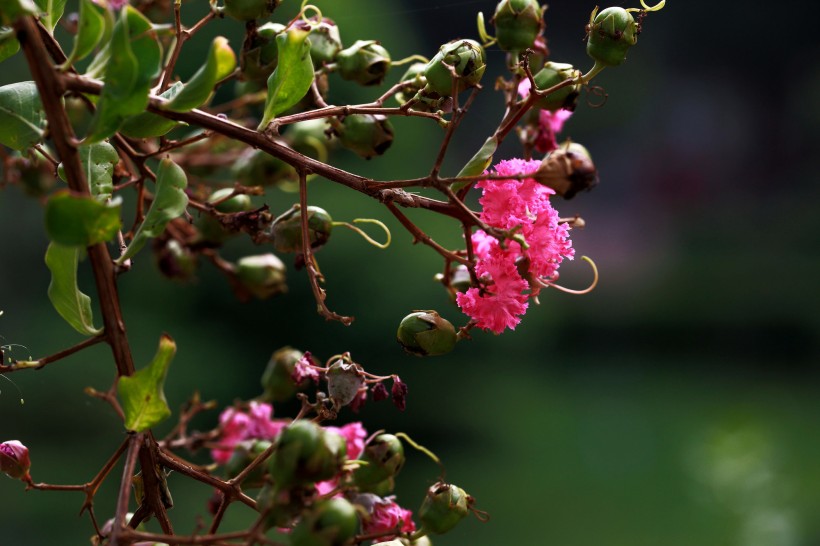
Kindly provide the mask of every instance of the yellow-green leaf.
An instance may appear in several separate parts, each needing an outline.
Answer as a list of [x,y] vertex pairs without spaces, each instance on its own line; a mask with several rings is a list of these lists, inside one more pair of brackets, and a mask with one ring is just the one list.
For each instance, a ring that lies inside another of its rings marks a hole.
[[212,43],[206,63],[184,85],[183,89],[162,108],[172,111],[183,112],[191,110],[205,103],[213,92],[215,86],[218,82],[232,73],[236,66],[236,55],[230,47],[226,38],[217,36]]
[[[148,138],[162,136],[166,134],[179,124],[176,121],[167,119],[155,114],[148,112],[144,112],[126,120],[120,128],[120,132],[125,135],[134,138]],[[182,82],[177,82],[159,96],[163,98],[172,99],[184,88]]]
[[72,195],[67,189],[51,195],[46,205],[45,216],[46,231],[49,237],[53,242],[63,245],[84,247],[111,240],[115,237],[121,226],[120,212],[121,202],[118,198],[107,203],[103,203],[92,197]]
[[[111,198],[113,193],[113,169],[119,161],[119,156],[113,146],[105,141],[88,145],[81,145],[78,150],[82,167],[91,192],[98,200],[104,202]],[[66,180],[63,164],[59,164],[58,171],[59,176],[64,180]]]
[[[498,142],[497,137],[493,136],[488,139],[457,175],[457,177],[464,177],[477,175],[481,174],[489,167],[492,162],[493,156],[498,146]],[[458,182],[453,185],[453,189],[456,190],[467,185],[463,182]]]
[[106,29],[106,7],[95,4],[92,0],[81,0],[80,5],[78,29],[74,39],[74,45],[72,51],[63,65],[63,69],[70,67],[73,63],[82,59],[89,55],[102,39]]
[[43,24],[48,30],[52,34],[59,20],[62,16],[65,8],[66,0],[34,0],[42,13],[40,19]]
[[313,65],[310,55],[310,43],[307,39],[310,31],[293,28],[276,36],[278,55],[278,65],[267,81],[268,92],[262,121],[257,129],[261,130],[279,114],[287,110],[298,103],[306,94],[310,88],[315,76]]
[[164,393],[164,383],[168,369],[176,351],[176,344],[167,334],[163,334],[160,341],[158,350],[151,362],[144,368],[136,372],[131,376],[120,377],[118,384],[118,393],[125,416],[125,428],[131,431],[142,432],[160,423],[171,415],[171,411],[167,403]]
[[91,336],[99,334],[102,330],[93,327],[93,316],[90,297],[79,290],[77,282],[77,270],[79,258],[82,249],[77,247],[67,247],[52,243],[48,247],[45,257],[45,262],[51,274],[51,281],[48,288],[48,296],[55,309],[65,321],[81,334]]
[[0,27],[0,63],[18,52],[20,48],[20,45],[16,38],[14,30],[8,27]]

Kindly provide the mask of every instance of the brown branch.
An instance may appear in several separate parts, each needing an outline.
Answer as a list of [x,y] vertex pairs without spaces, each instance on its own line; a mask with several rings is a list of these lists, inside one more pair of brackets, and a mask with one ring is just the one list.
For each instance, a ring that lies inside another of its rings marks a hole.
[[199,481],[217,489],[244,504],[254,509],[257,509],[257,502],[243,493],[237,487],[196,469],[192,464],[188,463],[169,451],[160,448],[159,453],[159,458],[163,466]]
[[414,242],[420,242],[431,247],[442,256],[449,260],[470,266],[470,261],[443,247],[432,239],[430,236],[425,233],[417,226],[392,203],[384,203],[387,208],[414,237]]
[[89,338],[73,346],[48,356],[36,360],[28,361],[21,361],[14,363],[10,366],[0,365],[0,374],[29,369],[40,369],[50,363],[58,361],[84,349],[106,340],[105,333]]
[[115,511],[114,523],[110,540],[110,546],[118,546],[120,543],[120,535],[124,532],[125,520],[127,514],[132,480],[138,456],[140,450],[141,438],[141,434],[131,434],[128,439],[128,448]]

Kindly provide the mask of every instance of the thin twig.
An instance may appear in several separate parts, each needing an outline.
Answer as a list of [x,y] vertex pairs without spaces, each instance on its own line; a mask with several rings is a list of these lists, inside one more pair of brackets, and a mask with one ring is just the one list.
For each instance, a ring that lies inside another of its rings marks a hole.
[[60,360],[86,348],[107,340],[104,332],[102,334],[86,339],[75,345],[48,356],[36,360],[28,361],[19,361],[10,366],[6,366],[0,365],[0,374],[4,373],[8,373],[25,369],[40,369],[49,364]]

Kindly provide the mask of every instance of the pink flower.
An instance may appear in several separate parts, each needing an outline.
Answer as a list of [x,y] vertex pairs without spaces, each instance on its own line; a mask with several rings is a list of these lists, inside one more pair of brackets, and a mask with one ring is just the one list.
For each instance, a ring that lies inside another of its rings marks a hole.
[[321,375],[318,369],[313,365],[311,356],[309,352],[305,352],[303,356],[295,365],[291,377],[297,385],[306,379],[311,379],[316,383],[318,383]]
[[367,431],[360,422],[352,422],[340,428],[331,426],[324,427],[325,430],[338,434],[344,438],[346,442],[347,459],[358,459],[364,448],[364,441],[367,437]]
[[[539,111],[538,125],[534,141],[535,149],[541,153],[547,153],[558,148],[556,134],[561,132],[565,123],[572,116],[572,111],[564,109],[560,109],[555,112],[543,109]],[[518,87],[518,95],[525,99],[529,94],[531,87],[529,79],[525,78],[520,83]]]
[[[416,527],[412,519],[412,512],[399,506],[390,498],[386,498],[376,501],[372,506],[372,510],[368,517],[364,518],[363,523],[363,534],[373,534],[384,533],[397,530],[403,533],[409,533],[415,531]],[[385,536],[382,540],[389,540],[395,536]]]
[[30,465],[31,466],[28,448],[20,442],[16,440],[7,441],[0,444],[0,470],[12,478],[30,482],[31,478],[29,474]]
[[273,408],[270,404],[252,401],[247,412],[231,407],[224,410],[219,419],[221,434],[218,447],[212,449],[212,457],[217,463],[224,464],[228,462],[237,444],[244,440],[253,439],[273,440],[288,423],[288,420],[271,420]]

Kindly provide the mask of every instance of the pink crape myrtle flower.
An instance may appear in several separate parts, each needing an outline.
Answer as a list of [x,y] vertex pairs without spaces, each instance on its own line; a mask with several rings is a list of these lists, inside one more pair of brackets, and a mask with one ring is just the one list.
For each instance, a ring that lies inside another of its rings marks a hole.
[[299,384],[306,379],[311,379],[316,383],[318,383],[321,376],[320,371],[313,366],[313,363],[309,352],[305,352],[301,359],[298,360],[295,365],[291,376],[295,383]]
[[224,410],[219,419],[221,435],[218,441],[219,446],[211,450],[212,457],[218,464],[224,464],[228,462],[237,444],[245,440],[253,440],[257,439],[270,440],[274,439],[289,422],[288,420],[271,420],[273,409],[270,404],[251,401],[247,412],[231,407]]
[[[554,191],[530,178],[512,179],[482,180],[475,185],[484,192],[479,201],[482,205],[481,220],[490,226],[506,230],[517,229],[529,246],[525,251],[516,241],[508,241],[503,249],[497,239],[479,230],[471,238],[476,261],[476,274],[488,283],[481,289],[474,287],[456,297],[458,306],[482,328],[499,334],[506,328],[514,329],[527,309],[528,289],[533,293],[538,293],[539,286],[530,286],[530,280],[535,278],[552,279],[564,258],[573,259],[574,253],[566,224],[559,223],[559,216],[548,200]],[[497,163],[492,174],[514,176],[536,172],[541,162],[537,160],[511,159]],[[521,269],[526,268],[523,277]]]
[[[363,519],[363,534],[375,534],[384,533],[398,529],[401,533],[412,533],[417,529],[412,519],[412,512],[399,506],[392,498],[383,498],[375,502],[372,506],[372,511],[369,516]],[[379,539],[389,541],[396,536],[386,536]]]
[[338,434],[345,439],[346,445],[347,459],[352,460],[358,459],[364,448],[364,442],[368,435],[367,431],[360,422],[353,422],[341,427],[325,426],[325,430]]
[[[538,127],[534,142],[535,149],[539,152],[545,154],[558,148],[556,134],[561,132],[565,123],[571,116],[573,112],[565,109],[560,109],[555,112],[543,109],[539,111]],[[518,95],[525,99],[529,94],[531,87],[530,80],[526,78],[519,83],[518,90]]]
[[0,470],[12,478],[30,482],[31,478],[29,472],[31,464],[28,448],[18,440],[10,440],[0,444]]

